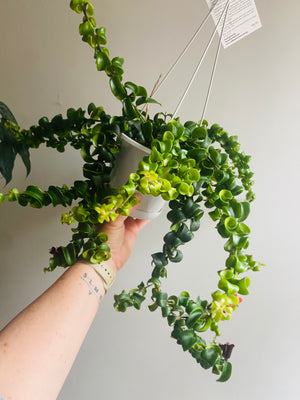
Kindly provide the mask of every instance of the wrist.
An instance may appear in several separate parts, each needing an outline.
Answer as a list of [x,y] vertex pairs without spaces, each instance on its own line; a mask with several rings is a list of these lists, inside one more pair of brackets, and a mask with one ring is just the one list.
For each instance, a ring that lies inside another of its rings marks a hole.
[[95,264],[90,262],[87,260],[80,260],[79,262],[83,264],[87,265],[92,269],[93,269],[98,276],[102,282],[105,292],[106,294],[109,289],[110,289],[114,282],[116,278],[116,268],[114,263],[112,262],[103,261],[99,263]]
[[117,266],[112,257],[108,260],[104,262],[109,265],[112,269],[113,270],[115,275],[117,275],[115,274],[119,271],[118,270]]

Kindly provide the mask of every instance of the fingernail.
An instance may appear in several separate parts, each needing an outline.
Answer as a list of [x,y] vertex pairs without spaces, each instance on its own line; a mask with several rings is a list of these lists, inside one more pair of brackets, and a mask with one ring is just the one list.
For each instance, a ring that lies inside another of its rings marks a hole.
[[139,192],[135,192],[134,195],[137,199],[138,201],[138,205],[142,200],[142,196]]

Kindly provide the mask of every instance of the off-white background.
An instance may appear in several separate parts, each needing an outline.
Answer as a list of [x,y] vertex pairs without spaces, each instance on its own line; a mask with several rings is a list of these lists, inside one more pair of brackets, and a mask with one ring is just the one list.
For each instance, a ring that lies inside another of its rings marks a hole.
[[[219,122],[232,134],[238,134],[244,151],[253,156],[252,167],[255,173],[257,199],[253,205],[249,223],[252,228],[251,252],[268,266],[260,273],[252,274],[251,296],[246,297],[231,321],[222,325],[222,342],[230,341],[236,345],[232,358],[234,368],[232,379],[226,384],[216,383],[213,374],[203,370],[170,338],[170,329],[158,313],[149,313],[146,306],[139,312],[130,309],[125,315],[116,313],[112,308],[113,294],[132,287],[150,275],[150,254],[161,249],[162,236],[169,229],[164,214],[146,227],[137,240],[135,250],[126,268],[121,271],[114,287],[105,299],[60,395],[59,400],[97,400],[171,398],[178,400],[184,398],[234,399],[295,400],[299,398],[299,315],[299,125],[300,62],[299,58],[300,8],[298,0],[256,0],[263,28],[221,53],[213,91],[206,117],[210,123]],[[8,104],[23,127],[28,127],[44,115],[52,116],[71,107],[86,107],[90,101],[105,106],[107,112],[119,114],[121,105],[109,94],[107,78],[96,71],[91,51],[81,40],[77,33],[80,17],[68,9],[68,1],[25,0],[11,1],[0,0],[0,100]],[[106,27],[111,54],[125,56],[125,79],[145,85],[150,91],[160,72],[164,73],[197,27],[208,8],[204,0],[94,0],[97,22]],[[51,246],[68,243],[70,235],[69,227],[60,226],[61,207],[39,210],[22,208],[15,204],[3,204],[0,208],[0,326],[4,326],[11,318],[44,290],[61,274],[61,270],[45,275],[42,270],[48,261],[48,250]],[[184,263],[169,267],[169,278],[165,286],[169,293],[177,294],[183,289],[207,299],[217,282],[217,271],[224,263],[223,241],[218,236],[211,222],[206,218],[195,240],[184,248]],[[32,174],[26,179],[21,161],[17,162],[13,182],[6,188],[2,180],[0,190],[5,191],[13,187],[23,188],[30,183],[46,189],[51,184],[70,184],[81,176],[81,158],[74,150],[59,154],[47,148],[32,152]],[[203,41],[199,40],[158,97],[164,105],[162,110],[172,112],[200,55]],[[182,121],[200,118],[212,57],[212,50],[180,112]],[[213,26],[211,20],[202,38],[206,40]]]

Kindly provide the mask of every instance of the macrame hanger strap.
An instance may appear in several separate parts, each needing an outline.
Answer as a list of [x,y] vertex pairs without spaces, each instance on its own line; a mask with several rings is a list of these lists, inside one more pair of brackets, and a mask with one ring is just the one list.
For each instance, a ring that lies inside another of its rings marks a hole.
[[214,62],[208,90],[203,109],[201,119],[200,121],[202,122],[207,109],[208,102],[210,97],[212,86],[215,75],[216,69],[217,64],[221,46],[224,30],[226,23],[228,13],[230,5],[229,1],[226,7],[225,5],[225,13],[224,20],[222,26],[222,28],[220,34],[217,51]]
[[152,94],[153,95],[157,93],[161,87],[166,81],[184,55],[189,48],[197,37],[211,15],[214,9],[220,0],[216,0],[216,1],[210,9],[208,13],[192,37],[178,57],[166,74],[162,79],[160,82],[153,91]]
[[[195,79],[197,75],[205,57],[213,41],[215,35],[221,22],[224,15],[227,14],[228,9],[230,4],[230,0],[227,0],[226,4],[223,10],[214,30],[205,49],[195,70],[183,94],[173,114],[173,118],[175,119],[179,110]],[[224,18],[222,33],[226,22],[226,19]]]

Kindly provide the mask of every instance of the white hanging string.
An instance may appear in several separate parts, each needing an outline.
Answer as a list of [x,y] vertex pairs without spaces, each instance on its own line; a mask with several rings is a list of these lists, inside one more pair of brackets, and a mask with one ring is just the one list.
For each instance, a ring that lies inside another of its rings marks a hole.
[[215,58],[212,72],[211,76],[208,90],[201,118],[200,122],[201,121],[202,122],[207,109],[207,107],[209,99],[214,78],[216,70],[216,66],[217,64],[221,46],[222,39],[229,9],[230,7],[230,3],[227,4],[225,13],[224,20],[221,31],[218,45],[217,52]]
[[166,74],[160,82],[155,89],[152,94],[153,95],[157,93],[161,87],[166,81],[177,65],[184,55],[196,38],[205,24],[212,13],[214,9],[220,0],[216,0],[216,1],[213,5],[204,19],[192,37],[178,57]]
[[211,36],[207,46],[204,51],[200,60],[192,76],[191,80],[190,80],[186,89],[177,106],[173,114],[173,118],[175,119],[178,112],[190,88],[195,79],[198,72],[207,53],[216,33],[222,19],[225,12],[228,8],[230,0],[227,0],[226,4],[223,10],[214,30]]

